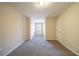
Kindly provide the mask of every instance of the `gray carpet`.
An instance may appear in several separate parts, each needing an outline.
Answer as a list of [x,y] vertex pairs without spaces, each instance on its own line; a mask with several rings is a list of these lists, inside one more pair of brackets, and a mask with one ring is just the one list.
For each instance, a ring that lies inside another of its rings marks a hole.
[[50,43],[48,41],[44,40],[42,36],[38,37],[39,36],[35,37],[34,38],[30,40],[25,42],[20,46],[8,55],[9,56],[63,56],[65,54],[60,51],[60,50]]

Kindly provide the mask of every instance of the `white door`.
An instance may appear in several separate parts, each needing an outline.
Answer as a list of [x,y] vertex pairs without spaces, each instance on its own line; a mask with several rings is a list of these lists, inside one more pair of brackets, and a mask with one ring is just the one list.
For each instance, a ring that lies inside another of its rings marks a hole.
[[39,36],[43,35],[43,23],[35,23],[35,36],[38,36],[41,35]]

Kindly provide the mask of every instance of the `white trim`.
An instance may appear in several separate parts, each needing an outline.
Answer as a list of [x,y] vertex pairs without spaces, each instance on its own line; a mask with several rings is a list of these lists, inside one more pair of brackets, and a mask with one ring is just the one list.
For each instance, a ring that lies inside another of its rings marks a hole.
[[79,55],[78,53],[73,50],[69,47],[67,46],[62,42],[58,40],[56,41],[59,41],[63,46],[64,44],[64,48],[65,47],[77,55]]
[[27,40],[25,40],[21,42],[17,45],[11,49],[6,53],[2,56],[7,56],[9,54],[13,51],[23,43],[25,43],[23,42]]

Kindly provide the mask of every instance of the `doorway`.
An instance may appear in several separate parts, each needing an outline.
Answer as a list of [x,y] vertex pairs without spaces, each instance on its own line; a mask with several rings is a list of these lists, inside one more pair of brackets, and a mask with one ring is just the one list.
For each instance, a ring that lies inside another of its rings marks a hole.
[[43,23],[35,23],[35,30],[34,33],[35,31],[35,36],[43,36]]

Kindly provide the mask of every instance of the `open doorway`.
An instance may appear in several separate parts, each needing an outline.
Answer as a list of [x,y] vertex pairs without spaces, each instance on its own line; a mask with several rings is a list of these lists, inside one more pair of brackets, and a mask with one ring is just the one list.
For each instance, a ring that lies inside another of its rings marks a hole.
[[43,18],[32,18],[31,21],[31,37],[30,38],[32,39],[37,36],[45,38],[45,19]]
[[44,35],[43,32],[44,34],[43,29],[43,23],[35,23],[35,32],[34,30],[35,34],[33,35],[38,36],[43,36]]

